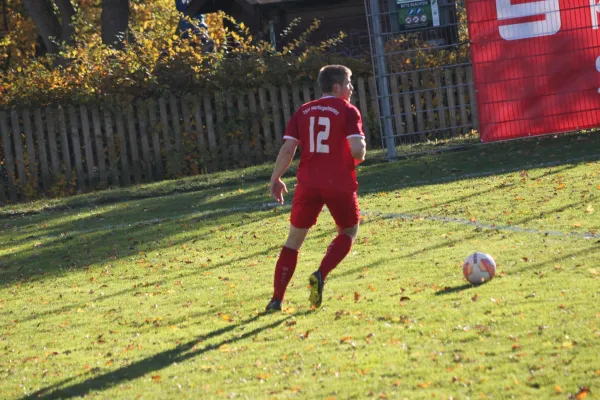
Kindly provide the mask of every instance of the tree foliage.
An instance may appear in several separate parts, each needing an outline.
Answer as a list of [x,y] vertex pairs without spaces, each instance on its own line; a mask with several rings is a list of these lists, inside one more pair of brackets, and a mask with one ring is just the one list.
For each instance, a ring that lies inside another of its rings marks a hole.
[[[210,50],[198,39],[183,39],[175,32],[181,14],[175,9],[172,0],[130,1],[129,40],[123,44],[122,51],[106,45],[98,28],[102,18],[102,0],[73,0],[75,12],[71,20],[73,32],[71,42],[63,41],[58,52],[36,57],[37,41],[36,27],[19,0],[3,0],[7,2],[8,31],[0,40],[0,64],[7,66],[0,74],[0,106],[37,106],[59,103],[86,103],[118,98],[126,102],[135,97],[157,95],[169,92],[180,94],[205,90],[244,90],[269,84],[300,83],[305,80],[314,79],[319,68],[325,63],[342,62],[348,64],[358,75],[370,72],[370,64],[365,60],[342,58],[329,51],[345,36],[341,32],[339,37],[314,45],[307,45],[308,36],[320,27],[316,20],[305,32],[297,32],[294,23],[282,33],[288,45],[275,52],[270,43],[254,38],[244,25],[223,14],[216,14],[208,16],[209,34],[214,44]],[[233,31],[224,29],[222,19],[228,18],[237,27]],[[238,45],[231,48],[229,37]],[[57,66],[57,57],[64,61]]]

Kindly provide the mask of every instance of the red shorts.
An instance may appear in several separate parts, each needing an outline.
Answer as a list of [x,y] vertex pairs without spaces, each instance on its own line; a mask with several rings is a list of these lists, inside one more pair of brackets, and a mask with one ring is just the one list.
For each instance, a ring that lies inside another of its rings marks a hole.
[[316,224],[318,216],[322,210],[323,206],[326,205],[330,212],[337,226],[343,229],[352,227],[359,223],[360,213],[357,196],[356,192],[343,192],[326,189],[321,189],[306,187],[298,184],[295,189],[292,205],[291,216],[291,224],[295,227],[301,229],[307,229]]

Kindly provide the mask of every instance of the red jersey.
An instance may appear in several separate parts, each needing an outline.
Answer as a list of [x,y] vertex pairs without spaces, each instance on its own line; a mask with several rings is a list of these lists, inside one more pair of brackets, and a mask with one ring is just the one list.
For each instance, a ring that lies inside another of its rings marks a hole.
[[356,191],[358,187],[356,179],[354,159],[351,153],[348,137],[364,137],[362,126],[362,120],[359,110],[346,100],[334,97],[324,97],[305,104],[298,109],[289,121],[284,138],[288,140],[297,140],[301,150],[300,162],[297,174],[298,183],[308,187],[346,191]]

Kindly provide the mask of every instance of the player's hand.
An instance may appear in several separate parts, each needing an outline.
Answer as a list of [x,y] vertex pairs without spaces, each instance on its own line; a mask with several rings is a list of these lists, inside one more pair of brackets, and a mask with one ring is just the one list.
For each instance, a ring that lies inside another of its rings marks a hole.
[[271,187],[270,185],[271,194],[276,201],[280,204],[283,204],[284,202],[283,196],[283,192],[288,193],[288,192],[287,188],[285,184],[281,179],[276,179],[278,180],[271,181]]

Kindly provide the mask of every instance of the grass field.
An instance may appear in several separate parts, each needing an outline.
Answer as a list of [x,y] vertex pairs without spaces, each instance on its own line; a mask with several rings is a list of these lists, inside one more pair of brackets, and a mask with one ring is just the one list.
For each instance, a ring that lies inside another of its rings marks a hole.
[[[274,265],[289,225],[289,206],[274,207],[267,191],[271,165],[187,179],[0,208],[0,399],[41,398],[155,399],[184,398],[437,399],[599,399],[600,382],[600,134],[588,136],[566,136],[500,144],[394,162],[369,162],[360,168],[360,202],[364,214],[359,237],[347,259],[331,274],[325,287],[323,308],[309,310],[307,282],[335,234],[330,216],[325,211],[301,251],[297,272],[289,287],[283,313],[262,313],[271,295]],[[481,286],[467,285],[460,266],[470,251],[490,252],[498,264],[497,278]],[[293,172],[285,180],[293,187]]]

